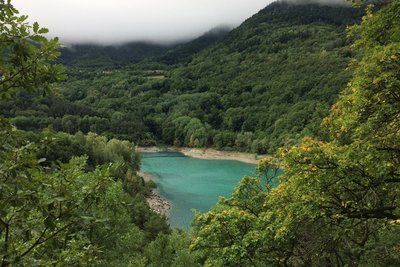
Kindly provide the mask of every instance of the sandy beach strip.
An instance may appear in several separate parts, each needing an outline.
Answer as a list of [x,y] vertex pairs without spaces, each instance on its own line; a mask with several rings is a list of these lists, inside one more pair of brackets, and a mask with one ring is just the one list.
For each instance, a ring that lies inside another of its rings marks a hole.
[[139,147],[139,152],[147,152],[151,153],[160,152],[179,152],[185,155],[190,157],[203,159],[222,160],[235,160],[247,163],[254,164],[258,164],[259,160],[266,157],[271,157],[266,155],[258,155],[250,153],[239,152],[227,151],[222,151],[210,148],[203,149],[195,148],[190,148],[182,147],[184,148],[170,147]]

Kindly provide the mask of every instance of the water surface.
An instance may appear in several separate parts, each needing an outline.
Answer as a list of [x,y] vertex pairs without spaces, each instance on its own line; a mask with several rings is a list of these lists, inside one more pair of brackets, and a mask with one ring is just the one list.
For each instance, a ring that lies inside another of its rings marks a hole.
[[209,160],[187,157],[180,153],[170,152],[160,152],[156,153],[142,153],[142,159],[141,170],[152,175],[158,187],[157,190],[159,194],[171,202],[172,206],[169,220],[171,225],[175,227],[188,228],[193,218],[193,209],[203,212],[208,211],[217,201],[220,196],[230,196],[235,186],[243,176],[255,174],[255,165],[231,160]]

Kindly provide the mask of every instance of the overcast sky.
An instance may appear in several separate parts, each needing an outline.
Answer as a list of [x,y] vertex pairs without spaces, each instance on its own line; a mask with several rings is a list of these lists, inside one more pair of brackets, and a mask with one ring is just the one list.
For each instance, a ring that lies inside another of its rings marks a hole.
[[135,41],[172,42],[196,37],[216,26],[236,26],[272,2],[274,0],[13,0],[14,4],[21,13],[29,15],[31,21],[37,21],[43,27],[49,28],[52,36],[59,36],[62,43],[91,42],[107,44]]

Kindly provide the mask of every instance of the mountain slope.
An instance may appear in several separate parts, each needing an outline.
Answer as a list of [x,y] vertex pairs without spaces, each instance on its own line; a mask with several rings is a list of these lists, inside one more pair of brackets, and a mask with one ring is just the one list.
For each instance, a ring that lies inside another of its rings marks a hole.
[[133,42],[131,43],[112,46],[106,46],[91,44],[76,44],[69,47],[65,47],[61,52],[60,60],[62,64],[88,67],[110,66],[133,64],[147,58],[156,57],[164,54],[170,47],[161,45],[142,42]]
[[[72,133],[80,130],[84,132],[93,131],[115,137],[131,140],[143,145],[160,143],[198,147],[213,146],[217,148],[250,151],[257,153],[271,153],[278,147],[295,143],[304,135],[318,135],[323,137],[319,126],[339,92],[349,80],[349,73],[346,69],[353,55],[346,34],[346,26],[360,21],[361,11],[352,8],[314,5],[293,5],[282,3],[273,3],[246,21],[213,45],[196,54],[187,64],[176,66],[162,66],[159,62],[134,64],[129,67],[109,70],[76,68],[70,70],[70,79],[62,85],[63,101],[34,101],[33,106],[13,106],[13,112],[9,113],[7,107],[0,107],[11,116],[17,116],[13,122],[20,128],[32,127],[32,121],[41,121],[37,128],[42,128],[49,125],[55,129]],[[74,102],[79,108],[73,112],[51,105],[65,105],[66,101]],[[79,57],[74,59],[78,63],[85,64]]]
[[[213,94],[215,108],[223,112],[215,116],[209,112],[204,113],[200,107],[186,107],[177,100],[181,115],[196,117],[219,131],[238,134],[249,132],[246,142],[253,143],[253,151],[266,152],[284,144],[292,139],[297,140],[300,135],[316,133],[322,117],[326,114],[341,88],[345,85],[349,77],[346,68],[352,55],[346,39],[345,27],[358,21],[361,15],[360,11],[346,7],[336,7],[313,5],[293,5],[282,3],[273,3],[245,22],[213,47],[200,53],[187,65],[173,71],[171,75],[171,88],[177,91],[174,97],[180,98],[182,96],[197,98],[196,93]],[[214,144],[220,141],[219,147],[229,146],[229,137],[219,136],[216,141],[214,136]],[[170,113],[176,113],[177,108],[174,106]],[[246,144],[246,150],[252,145]]]
[[219,40],[223,38],[226,34],[230,32],[230,28],[226,27],[216,27],[197,38],[187,43],[178,46],[170,50],[158,59],[161,63],[169,64],[186,63],[191,60],[194,55],[203,50],[209,47]]
[[170,45],[165,45],[142,42],[134,42],[116,45],[109,45],[105,46],[96,44],[75,44],[63,48],[61,52],[60,62],[66,65],[73,65],[76,67],[107,67],[124,66],[137,63],[143,60],[150,60],[157,61],[164,64],[176,64],[190,61],[195,54],[212,45],[217,41],[223,38],[231,29],[227,27],[217,27],[186,43]]

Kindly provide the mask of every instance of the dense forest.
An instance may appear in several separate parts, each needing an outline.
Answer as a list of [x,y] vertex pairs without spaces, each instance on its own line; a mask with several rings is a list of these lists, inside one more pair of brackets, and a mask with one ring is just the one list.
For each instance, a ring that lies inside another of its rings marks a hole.
[[[317,135],[323,137],[325,133],[320,131],[319,123],[328,113],[340,90],[351,79],[346,67],[355,54],[350,47],[351,40],[346,38],[346,26],[359,22],[363,11],[349,7],[337,7],[313,5],[291,5],[284,3],[273,3],[246,21],[239,27],[227,34],[223,31],[213,31],[187,44],[174,48],[162,57],[158,57],[153,45],[145,49],[149,53],[153,51],[154,56],[136,64],[120,67],[110,63],[111,59],[124,58],[129,59],[135,56],[127,57],[123,46],[112,50],[106,46],[101,52],[108,55],[107,59],[100,55],[99,50],[88,47],[75,47],[76,62],[67,58],[71,56],[66,52],[69,78],[59,86],[61,95],[36,98],[25,92],[19,92],[15,100],[1,105],[0,110],[6,117],[13,117],[12,121],[18,128],[26,130],[39,130],[50,127],[56,131],[63,131],[73,134],[79,131],[103,134],[110,138],[127,139],[143,146],[159,144],[195,147],[215,147],[219,149],[249,151],[260,154],[274,153],[278,147],[294,145],[305,135]],[[177,61],[176,65],[164,64]],[[95,65],[92,59],[98,60]]]
[[[0,266],[400,266],[400,258],[400,1],[384,1],[377,7],[355,0],[359,8],[273,3],[229,33],[220,32],[215,36],[175,47],[164,55],[156,46],[150,57],[138,58],[134,55],[119,65],[117,53],[127,53],[124,49],[95,50],[81,53],[76,61],[68,55],[60,59],[61,46],[57,39],[44,38],[48,30],[37,23],[29,24],[26,16],[19,14],[9,1],[0,0],[0,97],[0,211]],[[155,144],[196,147],[213,146],[217,148],[276,154],[259,162],[256,177],[243,177],[230,198],[221,199],[212,210],[204,214],[197,214],[190,232],[170,228],[165,218],[150,210],[144,199],[154,185],[137,176],[141,161],[136,146]],[[59,63],[68,60],[66,67]]]

